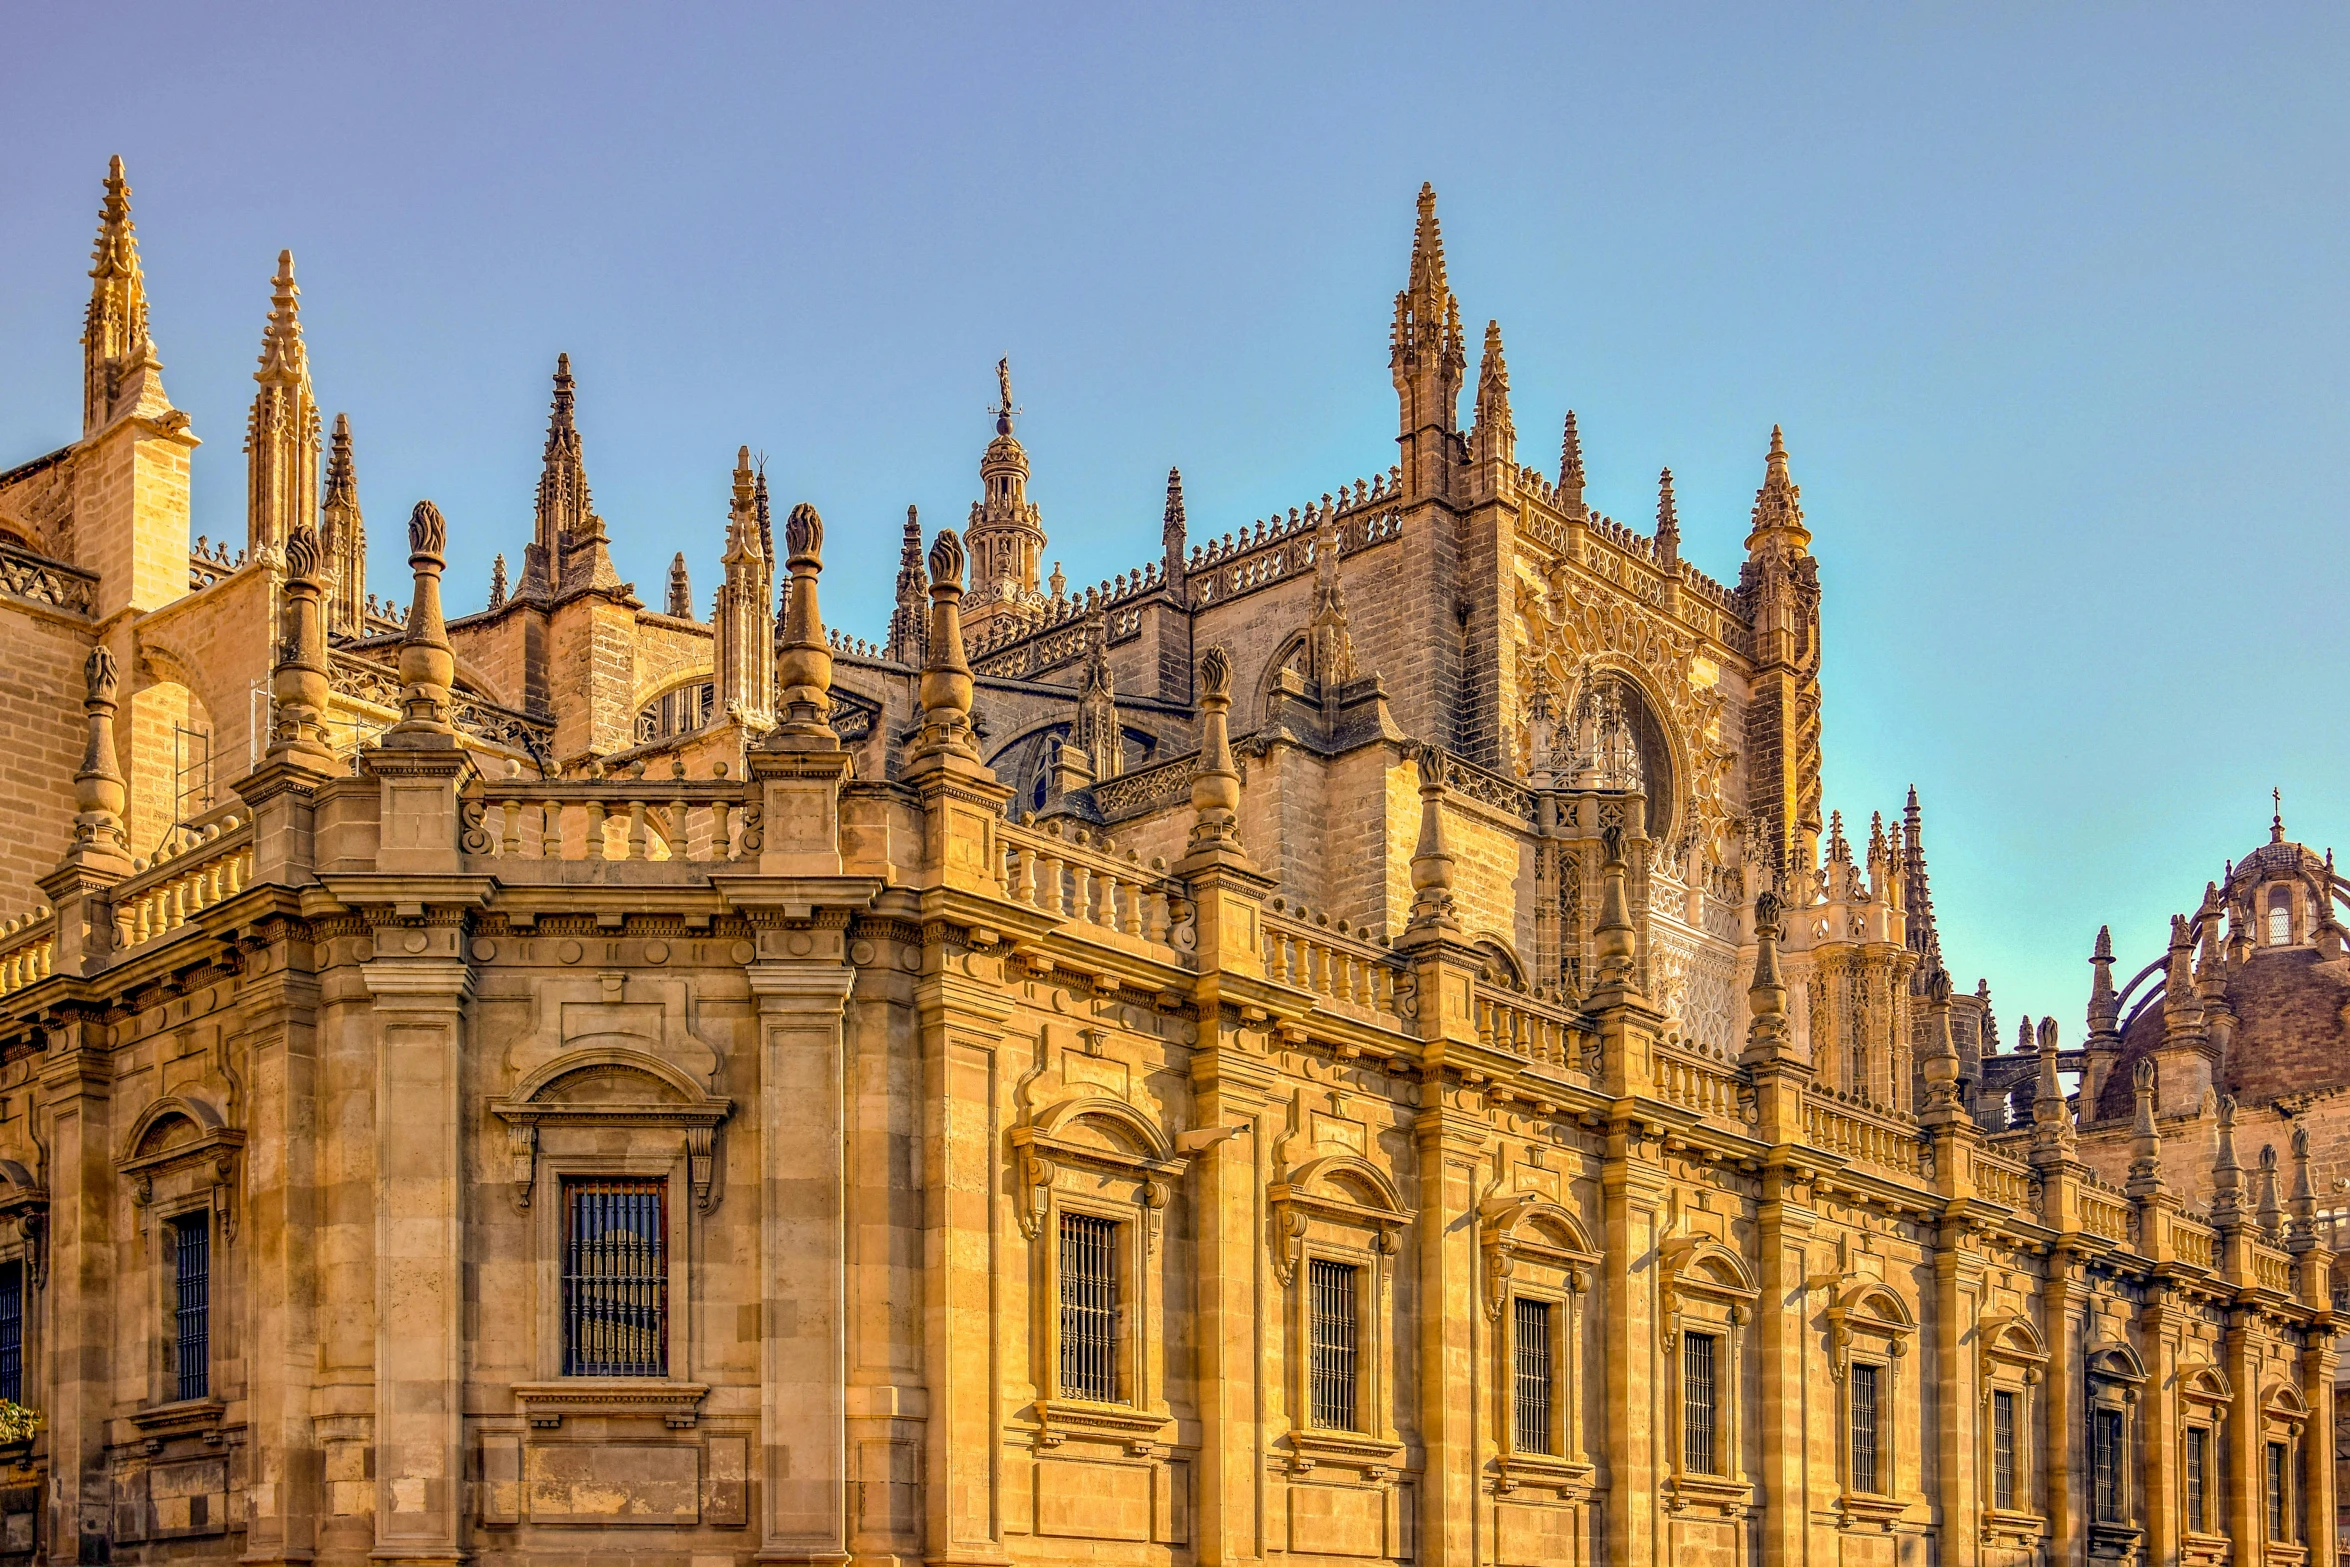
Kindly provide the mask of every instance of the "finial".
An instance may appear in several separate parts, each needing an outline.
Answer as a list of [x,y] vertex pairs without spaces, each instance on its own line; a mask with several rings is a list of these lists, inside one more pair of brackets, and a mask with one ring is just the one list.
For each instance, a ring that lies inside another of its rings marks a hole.
[[288,531],[284,547],[287,572],[281,586],[280,623],[283,637],[271,674],[272,713],[269,755],[276,761],[298,761],[314,771],[331,771],[335,765],[322,718],[331,698],[322,614],[321,554],[319,536],[306,519],[297,519]]
[[299,290],[295,283],[293,258],[290,250],[281,250],[272,284],[272,302],[256,379],[265,383],[299,376],[306,368],[306,356],[299,321]]
[[488,605],[490,609],[500,608],[506,601],[509,593],[508,570],[503,553],[499,552],[494,556]]
[[356,504],[355,466],[348,418],[346,413],[338,412],[333,425],[325,490],[326,504]]
[[1454,858],[1447,845],[1443,814],[1445,757],[1440,748],[1423,744],[1414,753],[1421,806],[1420,832],[1410,864],[1413,893],[1409,924],[1412,932],[1458,930],[1453,889]]
[[816,509],[805,501],[795,505],[785,521],[784,540],[788,558],[787,606],[776,666],[776,679],[782,699],[783,719],[775,733],[779,740],[792,736],[795,748],[817,740],[823,749],[837,749],[839,743],[828,724],[833,660],[821,621],[817,585],[822,568],[823,523]]
[[442,618],[440,593],[447,529],[442,512],[429,500],[418,501],[409,521],[410,561],[414,581],[413,598],[400,653],[402,719],[387,734],[387,744],[446,745],[455,732],[449,718],[451,689],[455,668]]
[[2273,806],[2271,843],[2284,843],[2284,832],[2281,815],[2281,787],[2272,788],[2272,800]]
[[1781,1059],[1789,1042],[1789,1029],[1785,1014],[1787,993],[1777,958],[1784,901],[1767,886],[1758,891],[1754,902],[1753,923],[1757,950],[1754,971],[1748,990],[1749,1016],[1747,1039],[1740,1063],[1752,1067]]
[[1565,415],[1559,476],[1559,490],[1572,492],[1572,501],[1579,502],[1585,481],[1585,471],[1576,413],[1570,408]]
[[104,644],[94,646],[84,664],[87,735],[83,764],[74,777],[76,810],[74,841],[67,860],[100,864],[121,874],[130,871],[122,814],[127,803],[127,791],[115,759],[114,717],[117,711],[120,681],[115,655]]
[[1660,472],[1656,535],[1658,561],[1668,569],[1677,561],[1680,536],[1671,468],[1667,467]]
[[1167,478],[1165,509],[1163,516],[1163,537],[1179,541],[1187,531],[1182,479],[1179,469],[1171,466]]
[[1227,716],[1231,701],[1231,665],[1229,655],[1222,646],[1210,646],[1199,656],[1196,685],[1201,718],[1200,760],[1191,783],[1190,799],[1194,814],[1184,864],[1248,863],[1237,832],[1237,816],[1241,801],[1240,779],[1231,754]]
[[1011,435],[1013,428],[1013,421],[1019,411],[1013,404],[1010,374],[1007,356],[999,360],[997,371],[999,383],[999,405],[992,411],[996,417],[996,430],[999,435]]
[[674,618],[693,619],[693,606],[689,571],[683,551],[674,553],[668,575],[666,589],[666,612]]
[[1757,493],[1747,545],[1751,552],[1773,535],[1785,535],[1784,541],[1799,549],[1810,541],[1800,504],[1800,489],[1792,481],[1785,444],[1779,426],[1774,425],[1766,466],[1765,482]]
[[941,529],[928,551],[930,618],[926,641],[926,662],[919,686],[923,725],[914,750],[918,759],[951,753],[976,761],[978,751],[969,731],[973,683],[964,648],[959,606],[964,592],[965,551],[961,540],[953,529]]

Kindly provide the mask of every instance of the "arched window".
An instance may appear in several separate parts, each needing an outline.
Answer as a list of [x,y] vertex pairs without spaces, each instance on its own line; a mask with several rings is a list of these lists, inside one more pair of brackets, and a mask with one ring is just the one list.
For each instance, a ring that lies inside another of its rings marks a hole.
[[2288,945],[2292,939],[2292,903],[2290,891],[2283,886],[2270,889],[2268,902],[2266,944],[2273,946]]

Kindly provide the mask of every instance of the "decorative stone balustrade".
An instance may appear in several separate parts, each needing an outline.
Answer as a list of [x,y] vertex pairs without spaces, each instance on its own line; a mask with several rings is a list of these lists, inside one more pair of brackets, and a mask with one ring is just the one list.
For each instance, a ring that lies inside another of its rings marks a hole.
[[1652,1056],[1652,1079],[1658,1096],[1707,1118],[1739,1122],[1748,1120],[1748,1102],[1736,1070],[1724,1062],[1710,1061],[1687,1053],[1658,1049]]
[[2036,1177],[2029,1167],[2012,1163],[1977,1149],[1971,1156],[1972,1177],[1977,1190],[1985,1199],[2024,1213],[2037,1213],[2039,1207]]
[[165,936],[189,924],[197,913],[237,895],[249,881],[252,869],[252,829],[250,821],[230,813],[216,821],[178,832],[159,849],[153,862],[135,860],[136,872],[112,889],[116,951],[126,951]]
[[1804,1114],[1806,1138],[1815,1148],[1857,1162],[1878,1165],[1905,1180],[1914,1180],[1920,1171],[1919,1146],[1914,1124],[1898,1113],[1868,1108],[1816,1088],[1807,1091]]
[[584,860],[721,863],[745,856],[744,830],[756,822],[756,807],[745,804],[745,784],[731,779],[697,780],[648,778],[640,776],[556,781],[486,781],[463,803],[464,849],[470,855],[519,860],[564,861]]
[[[1163,861],[1142,862],[1132,850],[1118,856],[1107,837],[1057,821],[1041,825],[1005,824],[1002,830],[1000,880],[1006,898],[1054,917],[1173,949],[1189,947],[1190,909],[1181,883],[1166,876]],[[1172,949],[1161,956],[1178,961]]]
[[1262,921],[1263,957],[1268,979],[1314,994],[1318,1004],[1337,1004],[1392,1021],[1397,1015],[1396,987],[1397,959],[1365,929],[1351,928],[1343,918],[1333,922],[1327,914],[1313,914],[1284,898],[1275,898]]
[[1570,1020],[1570,1012],[1528,994],[1506,991],[1481,983],[1477,985],[1472,998],[1479,1041],[1490,1048],[1560,1070],[1587,1070],[1587,1063],[1580,1058],[1579,1035]]
[[0,931],[0,996],[20,990],[53,972],[56,928],[53,912],[44,906],[9,921]]
[[2172,1249],[2177,1259],[2192,1266],[2215,1271],[2218,1265],[2217,1234],[2211,1227],[2173,1215],[2169,1222]]
[[2294,1263],[2290,1255],[2263,1244],[2255,1243],[2252,1248],[2254,1268],[2254,1281],[2259,1288],[2286,1295],[2294,1294]]
[[2082,1227],[2089,1232],[2126,1247],[2135,1244],[2135,1213],[2126,1196],[2110,1189],[2102,1189],[2084,1181],[2078,1197]]

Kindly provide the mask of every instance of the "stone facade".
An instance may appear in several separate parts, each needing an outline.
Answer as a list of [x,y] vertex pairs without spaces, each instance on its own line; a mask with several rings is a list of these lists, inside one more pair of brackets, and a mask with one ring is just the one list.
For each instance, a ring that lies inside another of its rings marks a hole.
[[405,609],[367,593],[357,441],[312,398],[291,256],[278,261],[246,451],[254,488],[243,553],[188,535],[189,424],[164,395],[120,164],[101,210],[79,441],[0,475],[0,714],[15,823],[0,868],[0,1383],[43,1422],[0,1460],[0,1562],[1321,1562],[1846,1564],[2333,1561],[2334,1173],[2344,1167],[2350,980],[2332,865],[2273,831],[2126,986],[2100,942],[2083,1045],[2042,1019],[2004,1053],[1987,988],[1954,995],[1933,915],[1917,800],[1852,835],[1820,796],[1820,588],[1787,448],[1773,431],[1734,589],[1684,562],[1669,473],[1651,533],[1592,512],[1572,414],[1555,476],[1520,463],[1500,329],[1486,328],[1468,429],[1465,333],[1427,191],[1392,329],[1398,462],[1197,546],[1172,473],[1157,556],[1080,593],[1054,569],[1006,367],[967,533],[904,525],[896,608],[878,646],[823,626],[824,521],[803,504],[778,519],[747,452],[711,495],[728,526],[712,621],[701,622],[682,556],[653,611],[613,571],[568,360],[560,364],[532,533],[479,612],[444,615],[441,514],[413,507]]

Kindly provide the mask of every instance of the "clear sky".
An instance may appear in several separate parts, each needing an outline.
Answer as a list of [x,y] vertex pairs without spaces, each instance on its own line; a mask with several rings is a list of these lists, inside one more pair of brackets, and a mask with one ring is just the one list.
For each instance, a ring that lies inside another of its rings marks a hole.
[[1394,460],[1385,336],[1420,181],[1433,180],[1464,313],[1504,325],[1524,458],[1549,465],[1564,409],[1579,410],[1595,505],[1645,527],[1660,465],[1675,469],[1687,558],[1732,582],[1770,425],[1785,424],[1825,584],[1827,800],[1859,825],[1919,785],[1946,952],[1961,986],[1987,975],[2007,1029],[2025,1008],[2079,1036],[2093,932],[2110,920],[2126,969],[2157,955],[2169,915],[2265,834],[2272,785],[2297,838],[2345,847],[2341,595],[2350,12],[2303,6],[1405,7],[31,6],[0,12],[0,467],[78,434],[78,325],[105,158],[126,157],[167,384],[198,432],[197,529],[242,541],[242,424],[276,251],[294,249],[319,399],[351,416],[379,587],[403,593],[401,519],[428,494],[452,521],[452,613],[481,603],[493,550],[520,560],[557,351],[574,356],[589,473],[621,567],[652,600],[680,547],[707,602],[736,446],[764,451],[780,503],[810,499],[828,519],[827,618],[854,634],[881,634],[904,506],[954,524],[975,496],[996,358],[1009,354],[1052,554],[1083,584],[1152,557],[1165,468],[1184,468],[1195,538],[1304,501]]

